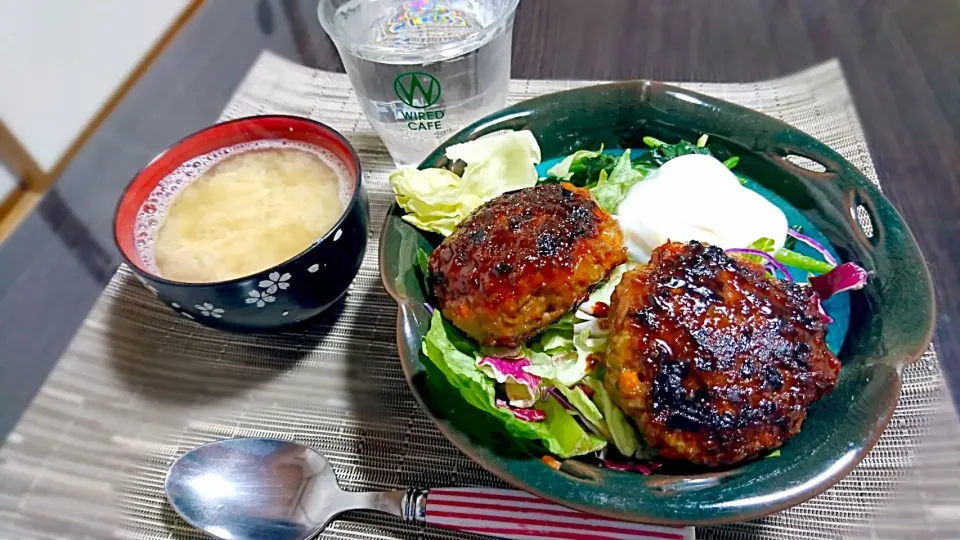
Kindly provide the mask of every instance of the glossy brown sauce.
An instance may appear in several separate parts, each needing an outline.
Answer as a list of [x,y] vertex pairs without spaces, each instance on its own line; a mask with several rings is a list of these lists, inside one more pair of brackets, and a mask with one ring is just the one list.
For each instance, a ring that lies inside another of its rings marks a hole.
[[616,392],[626,410],[637,418],[643,432],[662,446],[668,456],[709,463],[729,462],[775,446],[798,429],[809,404],[833,388],[840,364],[824,343],[825,329],[810,289],[795,283],[771,279],[758,265],[726,255],[720,248],[695,242],[666,244],[656,250],[650,265],[627,273],[613,295],[613,327],[607,365],[607,385],[617,391],[617,377],[624,372],[636,372],[641,386],[629,396]]

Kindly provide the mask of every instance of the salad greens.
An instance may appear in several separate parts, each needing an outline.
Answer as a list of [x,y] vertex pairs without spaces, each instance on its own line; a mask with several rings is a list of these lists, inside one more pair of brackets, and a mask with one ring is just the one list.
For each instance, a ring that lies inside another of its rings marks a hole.
[[555,439],[563,450],[559,453],[554,452],[561,458],[571,457],[594,453],[606,447],[607,441],[602,438],[586,432],[577,420],[552,396],[545,401],[538,403],[535,408],[543,411],[546,415],[544,423],[547,432]]
[[713,154],[706,146],[707,136],[703,134],[697,144],[682,140],[675,144],[669,144],[652,137],[644,137],[643,142],[652,148],[650,154],[651,158],[658,166],[663,164],[670,160],[683,155],[694,154],[708,155],[713,156]]
[[[807,256],[801,254],[786,248],[782,248],[774,250],[775,243],[773,239],[767,238],[760,238],[749,245],[748,248],[770,253],[776,260],[784,265],[819,274],[827,273],[834,269],[836,265]],[[759,256],[747,255],[743,256],[759,263],[761,260]]]
[[621,454],[628,457],[633,456],[641,447],[635,429],[624,413],[613,401],[611,397],[604,387],[601,381],[593,377],[587,377],[584,382],[594,391],[593,400],[602,413],[607,422],[614,445]]
[[618,157],[603,153],[603,145],[596,151],[580,150],[569,156],[548,170],[546,179],[541,180],[541,183],[561,181],[568,182],[576,186],[587,188],[600,206],[605,210],[612,213],[623,199],[629,189],[642,180],[657,166],[647,159],[632,160],[629,148]]
[[835,266],[826,262],[782,248],[777,250],[773,253],[774,257],[780,262],[786,265],[811,272],[818,273],[826,273],[832,270]]
[[588,183],[590,179],[598,176],[600,171],[605,170],[609,167],[611,171],[616,158],[604,153],[602,143],[598,151],[580,150],[568,156],[547,171],[547,176],[563,181],[570,182],[575,185],[582,186]]
[[[588,188],[601,205],[609,211],[615,209],[627,189],[660,166],[670,160],[683,155],[698,154],[713,156],[713,152],[707,147],[708,135],[702,135],[695,144],[682,140],[674,144],[669,144],[653,137],[644,137],[643,141],[651,150],[631,159],[629,148],[618,157],[603,153],[603,144],[597,151],[587,150],[579,150],[568,156],[547,171],[547,177],[540,180],[540,184],[561,181],[568,182],[576,186]],[[618,191],[612,188],[596,189],[611,184],[625,186],[619,199],[615,201],[609,197]],[[739,157],[731,156],[722,163],[732,170],[739,162]]]
[[[623,464],[605,457],[608,445],[627,458],[648,460],[654,457],[638,435],[632,420],[618,407],[603,384],[603,363],[597,361],[606,351],[608,339],[607,314],[614,290],[626,272],[639,264],[635,261],[618,266],[589,295],[586,300],[517,349],[505,350],[480,347],[445,319],[438,308],[434,311],[422,345],[423,353],[470,405],[498,419],[512,437],[539,442],[553,455],[563,458],[599,452],[608,467],[649,473],[657,465]],[[673,145],[649,136],[642,139],[651,150],[637,154],[627,149],[617,156],[598,150],[579,149],[549,169],[545,178],[538,178],[535,167],[540,160],[540,148],[529,130],[486,137],[447,148],[446,157],[466,163],[462,176],[445,169],[399,170],[389,177],[400,205],[408,212],[403,219],[424,230],[449,235],[463,219],[482,204],[506,192],[543,183],[566,182],[587,189],[602,208],[613,214],[630,189],[667,161],[688,154],[712,155],[706,134],[693,143],[681,140]],[[869,274],[851,262],[837,265],[829,251],[797,228],[791,229],[783,249],[772,238],[759,238],[748,246],[727,251],[787,273],[784,264],[820,275],[810,278],[813,288],[823,299],[837,292],[862,287]],[[420,248],[416,261],[429,294],[429,254]],[[798,240],[821,252],[825,261],[806,256],[791,249]],[[722,163],[731,169],[738,165],[739,157],[731,156]]]
[[591,317],[596,311],[598,304],[610,304],[613,292],[625,273],[636,266],[636,264],[628,262],[615,267],[611,272],[606,281],[593,290],[586,301],[578,307],[574,316],[583,319]]
[[463,219],[484,203],[504,193],[536,185],[538,177],[535,166],[540,160],[540,147],[531,132],[526,130],[505,133],[451,146],[445,152],[450,160],[460,160],[467,163],[462,177],[444,168],[415,169],[405,168],[392,173],[389,180],[396,194],[398,205],[408,213],[402,218],[420,229],[448,236]]
[[570,352],[574,350],[572,332],[576,319],[572,313],[568,313],[546,328],[528,344],[534,351],[539,352],[553,353]]
[[520,350],[520,354],[530,359],[531,365],[523,369],[529,373],[560,384],[571,386],[577,383],[585,374],[588,368],[585,356],[580,359],[575,348],[573,329],[576,319],[573,313],[568,313],[542,331],[530,341]]
[[450,235],[459,222],[482,203],[481,197],[457,175],[445,169],[429,169],[422,171],[416,171],[412,169],[404,169],[391,174],[390,181],[397,196],[397,202],[407,213],[402,218],[420,229],[445,235]]
[[770,238],[760,238],[752,243],[746,248],[755,249],[767,252],[773,252],[775,245],[775,241]]
[[533,351],[528,353],[531,365],[523,369],[527,372],[541,377],[542,379],[560,384],[572,385],[577,383],[588,369],[588,365],[586,361],[581,362],[576,352],[556,352],[551,354]]
[[597,406],[580,386],[576,386],[569,388],[558,383],[554,388],[562,394],[569,403],[600,436],[606,440],[610,440],[611,436],[603,414]]
[[424,354],[444,375],[447,380],[458,389],[465,400],[481,411],[493,415],[502,421],[508,433],[516,437],[541,441],[549,452],[560,457],[570,457],[599,450],[606,442],[585,432],[563,407],[554,400],[536,403],[536,407],[546,413],[545,422],[530,422],[519,419],[506,407],[497,406],[494,380],[488,377],[477,365],[478,348],[440,315],[440,310],[435,310],[422,345]]
[[541,381],[540,377],[528,373],[522,369],[530,365],[530,361],[525,358],[515,359],[486,356],[477,361],[477,367],[484,373],[498,382],[504,385],[504,392],[510,405],[515,407],[524,408],[531,408],[538,398]]
[[524,368],[528,373],[535,374],[546,380],[568,385],[576,384],[582,378],[589,367],[585,358],[581,359],[576,352],[563,351],[550,354],[534,352],[530,355],[531,366]]
[[620,157],[609,174],[604,170],[600,171],[596,185],[590,188],[590,192],[601,208],[612,214],[626,195],[628,190],[643,179],[647,173],[636,169],[631,165],[630,150],[626,149]]

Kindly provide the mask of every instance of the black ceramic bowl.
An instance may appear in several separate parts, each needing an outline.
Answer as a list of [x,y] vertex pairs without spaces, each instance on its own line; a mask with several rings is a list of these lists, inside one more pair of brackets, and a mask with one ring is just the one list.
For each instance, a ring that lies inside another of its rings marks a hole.
[[[292,325],[313,317],[336,302],[345,292],[359,270],[366,248],[369,223],[369,206],[361,180],[360,165],[355,151],[343,137],[330,127],[308,119],[288,116],[257,116],[230,121],[209,127],[185,138],[153,160],[130,183],[120,201],[115,215],[114,226],[116,243],[125,261],[147,288],[178,313],[210,327],[241,332],[272,330]],[[344,213],[330,231],[301,253],[286,261],[255,274],[227,281],[208,283],[185,283],[164,279],[151,270],[138,253],[138,242],[145,242],[135,231],[138,213],[154,211],[149,198],[161,181],[179,168],[192,166],[194,160],[216,150],[258,140],[282,140],[306,143],[328,150],[344,165],[352,182],[352,194]]]

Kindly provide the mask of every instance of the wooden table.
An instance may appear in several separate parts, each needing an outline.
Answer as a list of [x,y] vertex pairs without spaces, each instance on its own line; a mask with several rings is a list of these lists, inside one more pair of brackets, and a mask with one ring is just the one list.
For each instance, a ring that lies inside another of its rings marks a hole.
[[[749,81],[780,76],[836,56],[844,67],[884,190],[910,224],[930,265],[938,290],[938,328],[935,342],[957,403],[960,389],[960,260],[960,122],[960,3],[953,0],[521,0],[514,32],[512,75],[518,78],[616,79],[645,78],[679,81]],[[0,248],[0,438],[12,428],[119,263],[111,232],[112,213],[123,187],[144,164],[177,139],[215,121],[230,95],[264,47],[313,67],[343,70],[335,51],[316,20],[316,0],[208,0],[94,134],[32,216]]]

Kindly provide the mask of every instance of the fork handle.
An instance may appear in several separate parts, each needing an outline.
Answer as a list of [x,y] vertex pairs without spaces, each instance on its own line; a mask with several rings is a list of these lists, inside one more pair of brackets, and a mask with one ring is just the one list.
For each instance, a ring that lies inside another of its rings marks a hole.
[[405,491],[401,503],[401,515],[404,520],[460,531],[512,539],[528,540],[532,538],[555,538],[573,540],[608,540],[642,538],[666,540],[693,540],[694,528],[650,525],[614,520],[577,511],[518,490],[479,488],[438,488],[428,490],[412,488]]

